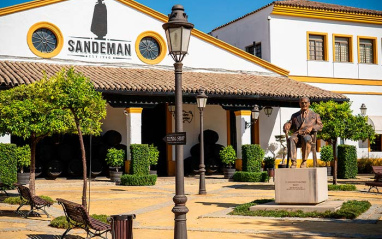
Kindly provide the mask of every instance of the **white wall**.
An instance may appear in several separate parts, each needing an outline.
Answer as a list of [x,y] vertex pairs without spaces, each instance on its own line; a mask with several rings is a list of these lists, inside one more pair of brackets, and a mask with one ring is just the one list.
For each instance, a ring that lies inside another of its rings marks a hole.
[[119,132],[122,136],[121,144],[122,144],[126,145],[127,141],[127,127],[126,116],[124,113],[123,108],[114,108],[109,105],[107,105],[107,113],[106,117],[103,121],[102,130],[102,134],[103,134],[109,130],[114,130]]
[[[62,2],[15,13],[0,17],[0,32],[8,37],[0,38],[0,43],[3,47],[0,50],[0,59],[8,56],[13,57],[26,57],[47,62],[51,62],[57,60],[67,60],[76,61],[75,64],[85,64],[83,62],[102,63],[127,64],[133,64],[139,67],[146,67],[150,66],[138,59],[135,50],[135,45],[137,37],[142,33],[148,31],[153,31],[161,35],[166,42],[165,32],[162,27],[163,23],[156,19],[117,1],[113,0],[106,1],[107,13],[107,22],[108,32],[106,36],[107,39],[113,39],[131,41],[131,59],[119,59],[91,58],[74,56],[68,49],[69,47],[68,40],[72,37],[88,37],[92,38],[97,37],[90,30],[92,21],[94,8],[96,1],[92,0],[69,0]],[[223,49],[192,36],[190,41],[189,54],[185,58],[183,62],[185,67],[212,69],[237,70],[250,71],[271,72],[266,69],[233,54]],[[64,39],[64,44],[60,53],[52,59],[42,59],[34,55],[30,50],[27,44],[27,34],[31,26],[39,22],[48,22],[57,26],[62,32]],[[172,67],[174,62],[170,56],[166,54],[164,60],[157,65],[168,66]]]
[[11,135],[7,134],[5,135],[0,137],[0,143],[11,143]]
[[245,47],[252,45],[254,41],[257,42],[261,42],[262,52],[262,59],[270,61],[269,29],[269,25],[268,17],[272,10],[272,6],[266,8],[261,10],[255,14],[250,15],[245,17],[239,21],[230,24],[224,27],[211,32],[212,36],[213,36],[241,49],[245,50]]
[[[215,105],[207,105],[204,111],[204,131],[209,129],[217,132],[219,136],[218,144],[225,146],[227,145],[227,127],[226,112],[221,106]],[[191,111],[193,115],[193,119],[191,123],[185,122],[182,127],[187,134],[187,143],[184,147],[184,158],[191,157],[190,150],[194,145],[199,143],[198,138],[200,131],[200,117],[199,110],[196,104],[183,104],[183,111]],[[173,133],[175,130],[175,122],[173,117],[173,129]],[[174,151],[175,147],[173,147],[173,160],[175,160],[175,155]]]
[[[306,18],[297,18],[285,16],[272,16],[271,40],[272,52],[272,63],[284,68],[290,70],[290,75],[296,75],[319,76],[324,77],[374,79],[382,80],[381,51],[381,46],[382,28],[378,25],[358,23],[349,23],[337,21]],[[329,58],[327,62],[307,61],[307,31],[312,32],[328,33],[328,56]],[[353,52],[353,63],[333,63],[333,34],[341,34],[353,36],[352,46]],[[358,56],[357,52],[358,47],[357,38],[359,36],[377,37],[378,64],[358,64]]]

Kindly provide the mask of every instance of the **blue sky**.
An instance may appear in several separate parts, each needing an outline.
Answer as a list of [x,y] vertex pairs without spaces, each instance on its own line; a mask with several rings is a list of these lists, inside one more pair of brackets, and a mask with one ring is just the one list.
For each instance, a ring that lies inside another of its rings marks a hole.
[[[197,29],[207,33],[213,29],[259,8],[273,2],[273,0],[137,0],[137,2],[141,3],[159,12],[166,14],[170,13],[173,5],[178,4],[182,4],[185,8],[185,10],[189,17],[189,21],[194,24]],[[382,0],[316,0],[314,1],[336,4],[362,8],[378,10],[382,11]],[[0,0],[0,8],[26,2],[29,0]]]

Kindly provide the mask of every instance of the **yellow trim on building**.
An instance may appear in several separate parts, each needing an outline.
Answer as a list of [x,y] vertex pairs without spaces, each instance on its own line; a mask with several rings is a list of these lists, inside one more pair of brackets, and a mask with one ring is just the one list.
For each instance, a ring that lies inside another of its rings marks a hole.
[[333,62],[342,63],[347,63],[345,62],[335,61],[336,52],[335,51],[335,38],[338,37],[344,38],[348,38],[348,46],[349,62],[354,62],[353,55],[353,36],[351,35],[338,34],[334,34],[332,35],[333,47]]
[[307,39],[306,38],[307,46],[306,44],[307,54],[307,60],[311,60],[310,59],[309,45],[310,35],[314,35],[323,36],[324,54],[324,60],[322,61],[327,61],[329,60],[328,47],[328,33],[318,32],[313,32],[307,31],[306,35]]
[[299,17],[320,19],[329,20],[343,21],[352,22],[374,24],[382,24],[382,17],[377,15],[370,14],[364,13],[358,13],[342,12],[338,10],[314,9],[305,7],[295,6],[283,6],[276,3],[274,6],[271,14],[278,15]]
[[137,113],[141,114],[143,110],[143,108],[126,108],[126,110],[125,108],[126,112],[130,114],[131,113]]
[[382,92],[361,92],[345,91],[331,91],[333,92],[343,94],[348,94],[363,95],[382,95]]
[[48,5],[57,3],[65,1],[69,1],[67,0],[36,0],[32,1],[15,5],[3,8],[0,9],[0,16],[2,16],[10,14],[35,8]]
[[357,43],[358,59],[358,63],[361,64],[369,64],[367,63],[361,63],[360,60],[360,41],[361,39],[372,40],[373,44],[373,64],[378,64],[378,60],[377,41],[377,37],[363,36],[357,36]]
[[[32,52],[33,53],[37,56],[44,58],[51,58],[57,55],[61,52],[63,45],[64,41],[63,36],[59,28],[53,24],[48,22],[39,22],[31,26],[27,34],[27,42],[28,46]],[[42,52],[35,48],[33,44],[32,39],[33,33],[37,30],[42,28],[47,29],[51,31],[55,36],[57,40],[57,45],[56,49],[49,53],[46,53]]]
[[298,81],[303,82],[317,83],[334,84],[341,84],[356,85],[377,86],[382,86],[382,80],[361,79],[338,78],[323,77],[319,77],[301,76],[292,75],[288,78]]
[[[161,62],[163,60],[167,53],[166,41],[163,38],[159,33],[152,31],[148,31],[141,33],[137,38],[135,44],[135,50],[138,57],[142,62],[149,64],[157,64]],[[160,49],[159,50],[159,54],[157,58],[152,60],[145,58],[141,53],[139,47],[141,40],[146,37],[151,37],[155,39],[159,45]]]
[[250,116],[251,115],[251,111],[249,110],[241,110],[239,111],[235,111],[234,114],[235,112],[235,116]]
[[[286,76],[289,74],[289,71],[284,69],[264,60],[242,50],[220,40],[210,35],[195,29],[193,29],[191,33],[194,36],[202,40],[212,44],[225,50],[233,54],[267,69],[278,74]],[[25,3],[6,8],[0,9],[0,16],[3,15],[15,13],[19,11],[27,10],[38,7],[44,6],[50,4],[56,3],[68,0],[37,0],[30,3]],[[160,21],[164,22],[168,22],[168,17],[165,15],[150,8],[135,1],[131,0],[116,0],[137,10],[146,14]]]

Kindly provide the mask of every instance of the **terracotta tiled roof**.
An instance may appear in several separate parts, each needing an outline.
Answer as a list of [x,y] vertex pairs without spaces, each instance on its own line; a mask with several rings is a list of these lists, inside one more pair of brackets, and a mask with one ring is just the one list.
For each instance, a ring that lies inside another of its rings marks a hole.
[[[280,77],[238,73],[233,74],[229,73],[213,73],[191,72],[187,71],[183,73],[183,91],[187,93],[196,93],[201,88],[205,89],[210,95],[226,95],[268,97],[273,97],[289,99],[294,99],[306,96],[316,100],[323,99],[327,99],[346,100],[347,98],[343,95],[324,90],[304,83],[295,81],[286,77]],[[174,70],[142,69],[136,69],[119,67],[74,65],[75,69],[91,79],[97,90],[110,92],[121,93],[127,92],[131,93],[138,92],[174,92]],[[21,84],[26,84],[40,80],[43,76],[43,71],[50,77],[63,68],[69,68],[71,65],[52,64],[32,62],[22,62],[0,61],[0,86],[15,86]]]
[[382,11],[358,8],[347,6],[319,2],[307,0],[284,0],[280,1],[274,1],[258,9],[229,22],[214,29],[211,32],[215,30],[219,29],[228,25],[242,19],[259,11],[272,5],[291,6],[298,7],[302,7],[310,9],[315,9],[336,11],[346,13],[353,13],[358,14],[378,16],[382,16]]

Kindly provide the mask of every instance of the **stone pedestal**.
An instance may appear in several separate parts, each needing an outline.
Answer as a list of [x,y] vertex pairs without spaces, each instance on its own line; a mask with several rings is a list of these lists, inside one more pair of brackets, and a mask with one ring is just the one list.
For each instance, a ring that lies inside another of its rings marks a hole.
[[328,199],[327,172],[327,168],[296,168],[292,169],[288,168],[275,169],[275,175],[274,179],[275,183],[275,203],[280,204],[317,204],[322,202]]

